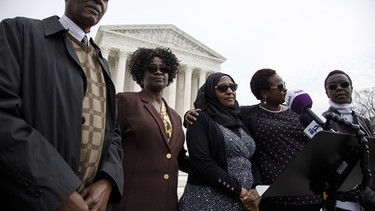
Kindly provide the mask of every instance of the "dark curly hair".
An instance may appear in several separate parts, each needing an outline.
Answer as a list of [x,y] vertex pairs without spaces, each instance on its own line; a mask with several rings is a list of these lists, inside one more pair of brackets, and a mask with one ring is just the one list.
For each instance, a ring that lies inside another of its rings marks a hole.
[[276,73],[276,71],[272,69],[264,68],[255,72],[255,73],[252,77],[250,83],[250,87],[252,92],[256,98],[256,99],[261,100],[262,98],[260,91],[262,90],[269,89],[270,85],[269,82],[269,78],[275,75]]
[[333,75],[338,74],[342,74],[346,76],[349,80],[350,84],[351,87],[352,85],[352,81],[348,74],[341,70],[334,70],[330,72],[325,79],[324,83],[324,87],[326,90],[327,86],[327,82],[328,78],[332,76]]
[[173,82],[174,78],[176,78],[178,71],[179,65],[179,61],[169,48],[158,47],[154,49],[146,48],[139,48],[131,55],[129,65],[129,71],[134,81],[143,88],[143,84],[141,82],[143,78],[146,68],[150,63],[154,57],[160,58],[166,66],[170,68],[170,72],[167,74],[169,75],[168,80],[168,85]]

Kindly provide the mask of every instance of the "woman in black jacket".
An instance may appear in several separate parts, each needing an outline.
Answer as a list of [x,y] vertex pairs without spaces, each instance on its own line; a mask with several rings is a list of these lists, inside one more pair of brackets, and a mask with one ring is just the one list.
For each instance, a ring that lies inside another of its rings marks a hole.
[[243,127],[241,121],[238,117],[239,109],[239,105],[235,98],[236,94],[237,85],[229,75],[221,73],[214,73],[208,77],[206,82],[198,91],[197,98],[193,105],[197,108],[202,108],[202,111],[194,124],[187,129],[187,142],[190,159],[192,166],[192,170],[189,174],[187,184],[183,195],[179,204],[179,210],[258,210],[258,206],[260,198],[257,192],[252,188],[254,183],[252,172],[252,164],[250,160],[255,150],[255,142],[246,131]]

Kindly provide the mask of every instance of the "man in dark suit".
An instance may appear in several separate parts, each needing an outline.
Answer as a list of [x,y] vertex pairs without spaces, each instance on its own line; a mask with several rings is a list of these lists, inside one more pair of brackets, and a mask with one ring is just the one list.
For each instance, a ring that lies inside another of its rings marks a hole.
[[[54,16],[41,20],[17,17],[3,20],[0,25],[0,164],[2,173],[0,175],[0,205],[11,210],[109,210],[108,202],[119,202],[122,194],[123,180],[121,140],[116,124],[116,110],[115,89],[111,80],[107,61],[103,58],[99,48],[89,37],[90,28],[98,23],[107,9],[108,0],[65,0],[65,13],[61,18]],[[82,44],[81,40],[90,40]]]

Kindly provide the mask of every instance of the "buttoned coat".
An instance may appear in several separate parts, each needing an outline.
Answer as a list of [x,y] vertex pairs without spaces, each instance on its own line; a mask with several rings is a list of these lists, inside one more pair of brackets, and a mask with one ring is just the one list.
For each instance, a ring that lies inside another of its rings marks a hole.
[[[86,78],[77,56],[67,36],[69,32],[60,24],[57,15],[43,20],[37,20],[25,18],[6,19],[1,22],[0,27],[0,164],[1,168],[0,179],[0,203],[2,207],[11,210],[24,210],[51,211],[67,199],[80,185],[78,168],[79,164],[82,133],[82,106],[84,95],[86,91]],[[123,185],[122,155],[121,142],[119,132],[116,128],[116,109],[115,88],[111,81],[107,62],[102,56],[99,49],[91,39],[92,46],[96,49],[98,61],[102,68],[107,88],[106,124],[104,142],[96,179],[103,177],[108,177],[115,183],[110,200],[115,201],[120,199]]]
[[179,168],[184,171],[188,171],[188,164],[185,155],[184,143],[185,137],[182,127],[182,122],[180,117],[166,102],[167,112],[171,120],[173,131],[169,143],[163,123],[159,114],[151,103],[151,99],[147,92],[143,90],[139,92],[126,92],[117,94],[119,115],[118,113],[118,121],[122,134],[122,143],[124,154],[123,169],[124,167],[124,195],[121,205],[115,206],[113,211],[147,211],[176,211],[178,198],[177,194],[178,172]]

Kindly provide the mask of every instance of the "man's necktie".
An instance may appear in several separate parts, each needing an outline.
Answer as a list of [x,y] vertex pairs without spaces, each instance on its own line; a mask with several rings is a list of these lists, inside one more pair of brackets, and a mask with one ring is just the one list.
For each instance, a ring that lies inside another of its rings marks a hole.
[[86,34],[81,41],[86,47],[88,44],[88,40]]

